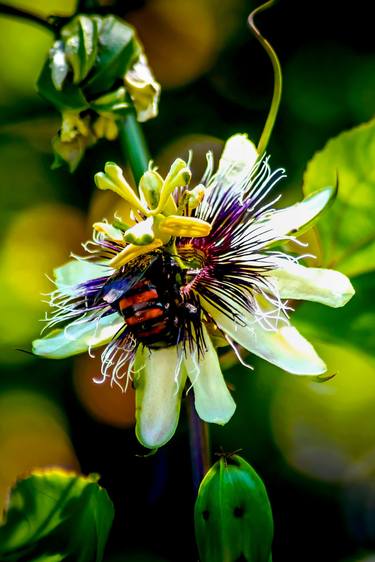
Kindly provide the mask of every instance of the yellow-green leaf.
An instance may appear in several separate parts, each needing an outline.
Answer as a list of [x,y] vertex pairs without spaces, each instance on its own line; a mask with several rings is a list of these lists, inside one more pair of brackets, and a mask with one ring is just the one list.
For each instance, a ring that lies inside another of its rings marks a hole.
[[57,562],[64,560],[74,560],[78,562],[100,562],[103,558],[104,549],[113,518],[114,512],[112,503],[105,490],[97,484],[97,474],[86,477],[58,469],[35,471],[25,478],[18,481],[12,490],[4,522],[0,527],[0,559],[4,562],[10,561],[39,562]]
[[330,140],[324,148],[314,156],[307,166],[304,179],[304,190],[307,195],[326,185],[335,185],[338,178],[338,194],[334,204],[321,219],[317,226],[322,246],[323,266],[336,268],[349,275],[354,275],[375,269],[375,261],[375,169],[373,165],[375,158],[375,119],[367,123],[345,132]]

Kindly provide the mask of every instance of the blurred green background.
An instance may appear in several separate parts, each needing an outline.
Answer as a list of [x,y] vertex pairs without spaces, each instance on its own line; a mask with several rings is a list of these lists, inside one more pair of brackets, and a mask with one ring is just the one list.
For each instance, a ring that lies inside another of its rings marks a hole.
[[[90,237],[92,222],[113,212],[112,194],[95,192],[93,176],[108,159],[122,162],[117,145],[102,141],[90,150],[73,176],[64,170],[51,171],[52,155],[50,141],[59,126],[59,116],[37,96],[34,85],[53,40],[47,31],[18,20],[0,16],[0,150],[2,247],[0,265],[0,508],[4,505],[8,487],[20,475],[35,467],[57,465],[102,474],[101,482],[115,502],[116,516],[105,559],[109,561],[196,561],[192,515],[193,500],[186,421],[183,416],[175,438],[153,457],[147,459],[133,435],[134,405],[131,389],[127,393],[91,382],[100,368],[98,359],[80,358],[63,361],[40,360],[24,352],[42,328],[41,320],[47,307],[42,295],[52,289],[47,276],[73,252],[80,253],[80,243]],[[315,345],[335,377],[324,384],[287,374],[253,357],[254,374],[235,364],[230,354],[223,357],[238,409],[227,427],[212,429],[213,451],[239,449],[265,480],[275,515],[274,560],[368,562],[375,559],[375,383],[374,357],[375,339],[373,236],[369,233],[365,255],[354,265],[339,259],[333,265],[352,275],[357,295],[344,310],[327,310],[315,303],[300,306],[293,321]],[[205,152],[211,148],[218,157],[225,139],[235,132],[246,132],[257,141],[267,114],[272,88],[272,73],[268,59],[247,28],[245,19],[255,4],[246,0],[131,0],[114,8],[136,27],[162,90],[159,117],[143,126],[151,153],[163,172],[177,155],[186,156],[189,147],[194,149],[193,169],[198,179],[203,168]],[[288,176],[282,185],[284,205],[300,198],[306,164],[334,136],[375,117],[375,52],[370,14],[344,12],[342,3],[331,1],[332,15],[327,14],[323,2],[282,2],[257,19],[258,25],[277,50],[284,70],[284,93],[280,113],[269,147],[272,165],[286,167]],[[356,206],[356,193],[352,196],[356,228],[361,232],[362,222],[375,215],[373,163],[364,150],[362,180],[373,194]],[[69,15],[75,8],[74,1],[27,0],[11,4],[43,14]],[[315,234],[310,232],[309,242],[319,261],[324,262]],[[347,151],[347,162],[355,168],[357,155]]]

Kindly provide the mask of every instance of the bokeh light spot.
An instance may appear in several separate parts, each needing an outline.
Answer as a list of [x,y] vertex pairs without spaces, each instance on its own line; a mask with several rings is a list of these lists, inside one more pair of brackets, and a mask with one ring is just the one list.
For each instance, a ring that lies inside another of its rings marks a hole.
[[100,350],[95,350],[95,358],[91,358],[87,355],[82,355],[75,360],[74,373],[74,383],[77,394],[86,410],[97,420],[112,426],[124,428],[134,425],[135,421],[135,397],[133,389],[129,383],[126,392],[122,392],[120,388],[116,386],[111,387],[109,379],[102,384],[95,383],[93,379],[101,380],[101,365]]
[[18,477],[35,468],[58,466],[79,470],[79,465],[67,433],[65,418],[58,406],[46,397],[34,391],[11,389],[0,392],[0,448],[1,452],[0,461],[0,513],[4,505],[9,488]]
[[290,375],[283,376],[276,388],[271,405],[272,428],[276,442],[289,464],[299,471],[322,480],[336,482],[343,481],[351,465],[373,448],[375,437],[375,414],[373,399],[375,392],[375,371],[373,362],[368,356],[353,348],[321,343],[314,346],[328,364],[328,374],[338,373],[334,378],[324,383],[316,382],[303,378],[297,378]]

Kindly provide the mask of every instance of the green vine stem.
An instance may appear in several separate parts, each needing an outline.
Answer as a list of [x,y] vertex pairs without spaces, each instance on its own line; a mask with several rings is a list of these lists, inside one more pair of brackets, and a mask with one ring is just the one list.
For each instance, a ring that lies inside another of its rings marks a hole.
[[269,0],[251,12],[248,18],[248,23],[251,31],[267,53],[271,61],[274,74],[274,84],[273,95],[270,108],[264,128],[259,141],[257,149],[259,156],[263,155],[268,144],[276,119],[280,103],[282,91],[282,73],[280,63],[276,53],[271,45],[262,35],[254,23],[254,19],[258,14],[274,5],[276,0]]
[[141,128],[136,118],[135,112],[131,112],[124,118],[118,121],[119,135],[121,145],[126,161],[129,165],[133,174],[136,186],[137,186],[143,174],[148,168],[150,157],[146,142]]
[[51,32],[56,35],[58,28],[57,22],[51,22],[35,14],[16,7],[5,4],[0,1],[0,14],[2,15],[14,17],[26,20],[30,22],[35,23],[43,27]]
[[190,392],[187,397],[186,402],[189,427],[189,433],[191,457],[193,483],[193,487],[196,494],[197,494],[201,482],[204,476],[210,467],[210,457],[209,434],[208,424],[200,419],[195,409],[193,392]]

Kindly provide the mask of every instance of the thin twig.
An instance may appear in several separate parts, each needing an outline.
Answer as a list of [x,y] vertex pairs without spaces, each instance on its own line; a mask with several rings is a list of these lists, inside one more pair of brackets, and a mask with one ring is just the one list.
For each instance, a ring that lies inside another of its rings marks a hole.
[[30,12],[0,2],[0,15],[10,16],[26,20],[30,22],[35,23],[43,27],[56,35],[57,29],[56,24],[50,22],[42,17]]

